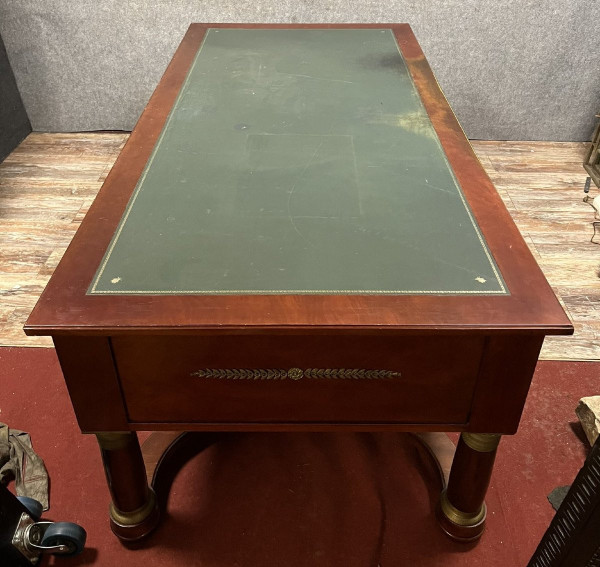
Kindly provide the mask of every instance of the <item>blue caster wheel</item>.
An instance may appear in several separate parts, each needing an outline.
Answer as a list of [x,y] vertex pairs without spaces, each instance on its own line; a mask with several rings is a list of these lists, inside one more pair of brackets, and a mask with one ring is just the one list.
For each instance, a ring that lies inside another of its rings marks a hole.
[[29,514],[35,521],[39,520],[42,514],[43,510],[42,504],[38,501],[32,498],[23,496],[18,496],[17,499],[27,510]]
[[86,540],[86,533],[84,529],[77,524],[66,522],[57,522],[49,525],[45,531],[41,540],[41,547],[46,548],[58,548],[56,549],[48,549],[48,553],[66,555],[76,555],[82,552],[84,548]]

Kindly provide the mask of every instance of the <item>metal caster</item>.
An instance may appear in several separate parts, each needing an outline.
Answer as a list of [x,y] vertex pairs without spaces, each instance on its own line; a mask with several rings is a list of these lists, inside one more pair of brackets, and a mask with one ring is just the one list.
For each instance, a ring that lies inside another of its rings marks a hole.
[[76,555],[83,551],[86,539],[86,532],[82,527],[76,524],[67,522],[60,522],[36,521],[27,514],[23,513],[12,540],[12,545],[33,564],[37,562],[42,553],[47,553],[55,555]]
[[0,564],[4,567],[26,567],[37,564],[42,554],[65,555],[76,555],[83,551],[86,540],[86,532],[82,527],[74,523],[41,521],[42,505],[35,499],[23,497],[16,498],[4,487],[0,484]]

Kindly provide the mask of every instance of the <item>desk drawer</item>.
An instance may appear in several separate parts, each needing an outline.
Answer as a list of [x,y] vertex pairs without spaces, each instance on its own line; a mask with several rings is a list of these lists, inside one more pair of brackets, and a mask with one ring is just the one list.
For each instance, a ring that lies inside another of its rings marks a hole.
[[111,341],[130,422],[194,423],[437,423],[458,424],[467,422],[485,338],[468,336],[427,337],[419,336],[385,338],[373,336],[223,336],[219,337],[161,336],[115,337]]

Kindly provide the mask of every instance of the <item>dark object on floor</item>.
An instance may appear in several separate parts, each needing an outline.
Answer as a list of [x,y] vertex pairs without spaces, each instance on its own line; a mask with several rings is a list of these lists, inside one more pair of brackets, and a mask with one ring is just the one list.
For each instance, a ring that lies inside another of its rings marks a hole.
[[565,486],[560,486],[554,489],[548,496],[548,500],[552,506],[554,510],[558,510],[570,488],[570,484]]
[[592,567],[600,565],[600,438],[598,438],[585,462],[530,561],[527,567]]
[[67,522],[58,522],[40,521],[42,510],[42,504],[34,499],[26,497],[16,497],[8,491],[6,487],[0,484],[0,559],[5,567],[26,567],[37,564],[41,555],[47,553],[58,555],[75,555],[81,553],[85,545],[86,537],[86,532],[81,526]]
[[25,432],[14,429],[3,423],[0,423],[0,481],[5,484],[14,478],[17,495],[34,499],[42,504],[43,510],[47,510],[49,506],[48,487],[48,474],[43,461],[34,451],[29,434]]

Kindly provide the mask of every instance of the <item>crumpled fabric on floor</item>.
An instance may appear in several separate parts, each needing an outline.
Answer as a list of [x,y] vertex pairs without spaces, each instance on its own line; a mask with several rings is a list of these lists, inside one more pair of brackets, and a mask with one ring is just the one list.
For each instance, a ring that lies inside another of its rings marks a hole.
[[17,496],[25,496],[33,498],[41,503],[44,510],[48,510],[48,474],[43,460],[34,452],[29,434],[25,432],[9,428],[6,424],[0,422],[0,482],[7,484],[12,477],[15,481]]

